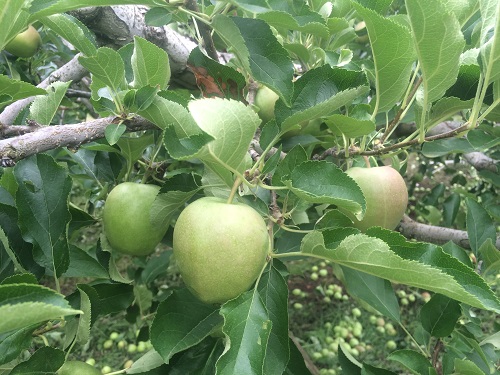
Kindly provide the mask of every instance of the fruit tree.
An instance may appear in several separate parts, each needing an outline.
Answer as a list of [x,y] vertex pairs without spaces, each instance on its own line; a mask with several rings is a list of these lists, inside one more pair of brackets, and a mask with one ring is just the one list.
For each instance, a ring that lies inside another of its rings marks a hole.
[[[217,0],[0,0],[0,374],[64,373],[265,375],[286,374],[367,374],[498,374],[500,348],[497,322],[482,321],[487,314],[499,314],[500,254],[500,202],[498,192],[500,181],[500,2],[496,0]],[[358,305],[350,310],[356,320],[368,310],[378,331],[404,335],[382,344],[388,366],[374,362],[359,349],[364,327],[359,323],[352,332],[338,325],[338,342],[329,337],[336,363],[322,361],[332,350],[312,352],[296,334],[289,313],[309,306],[291,302],[302,290],[291,286],[291,273],[310,259],[323,263],[311,279],[335,275],[335,286],[316,290],[335,309],[344,288]],[[406,307],[416,299],[399,288],[417,290],[425,303],[412,313],[411,323],[401,317],[399,304]],[[105,355],[98,357],[99,371],[89,354],[116,348],[120,370],[104,364]],[[103,343],[95,339],[107,324],[114,332]]]

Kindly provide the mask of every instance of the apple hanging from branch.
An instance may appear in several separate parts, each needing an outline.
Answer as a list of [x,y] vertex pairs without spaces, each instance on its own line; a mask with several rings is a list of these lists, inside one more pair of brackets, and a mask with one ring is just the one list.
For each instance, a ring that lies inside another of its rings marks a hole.
[[175,225],[173,236],[173,252],[181,274],[185,283],[195,296],[205,303],[223,303],[235,297],[248,290],[258,277],[264,266],[269,252],[269,237],[267,227],[265,222],[258,212],[249,206],[239,203],[228,204],[225,200],[213,197],[204,197],[188,205],[181,213]]
[[16,36],[5,46],[5,50],[14,55],[18,57],[28,58],[33,56],[36,52],[42,43],[40,35],[34,27],[30,25],[25,31],[20,33]]
[[162,239],[168,228],[155,225],[150,221],[150,213],[152,205],[160,189],[159,186],[126,182],[116,186],[109,194],[106,200],[103,212],[103,220],[104,232],[109,243],[113,249],[122,253],[131,255],[142,256],[148,255],[153,252],[158,244]]
[[357,167],[350,168],[346,172],[360,187],[366,200],[366,211],[362,220],[358,220],[349,215],[353,222],[353,226],[365,232],[369,227],[378,226],[391,230],[395,229],[403,217],[408,203],[408,191],[404,180],[400,174],[396,170],[389,166],[365,168]]

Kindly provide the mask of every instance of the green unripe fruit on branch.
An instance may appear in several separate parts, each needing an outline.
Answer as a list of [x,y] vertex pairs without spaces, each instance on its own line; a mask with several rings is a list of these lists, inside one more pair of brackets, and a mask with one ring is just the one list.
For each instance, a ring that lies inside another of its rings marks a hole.
[[229,204],[224,200],[212,197],[204,197],[188,205],[181,213],[175,225],[173,236],[173,252],[181,274],[185,283],[195,296],[205,303],[223,303],[235,297],[248,290],[255,281],[265,264],[269,249],[269,238],[266,223],[257,211],[246,205],[238,203]]
[[40,46],[42,42],[39,34],[35,28],[30,25],[25,31],[20,33],[5,46],[5,50],[14,55],[19,57],[28,58],[33,56],[36,52]]
[[148,255],[153,252],[169,227],[164,227],[156,226],[151,223],[150,216],[151,208],[156,196],[160,189],[158,186],[126,182],[116,186],[109,194],[106,201],[103,212],[103,219],[104,231],[108,241],[113,249],[122,253],[131,255],[142,256]]
[[357,167],[353,167],[346,172],[360,187],[366,200],[366,210],[365,215],[361,221],[353,218],[354,226],[362,231],[374,226],[379,226],[391,230],[395,229],[403,217],[408,203],[408,194],[406,185],[404,180],[396,170],[388,166],[381,167],[363,168]]
[[279,97],[276,93],[267,87],[263,86],[259,88],[256,94],[254,104],[259,108],[258,113],[264,124],[270,120],[274,117],[274,112],[275,104]]
[[68,361],[55,373],[58,375],[76,375],[74,374],[83,375],[101,375],[100,371],[92,366],[84,362],[78,361]]

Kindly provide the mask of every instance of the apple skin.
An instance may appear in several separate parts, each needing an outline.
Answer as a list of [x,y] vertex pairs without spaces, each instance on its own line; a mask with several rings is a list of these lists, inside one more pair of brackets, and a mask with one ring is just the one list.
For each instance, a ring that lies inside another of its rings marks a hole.
[[102,375],[100,371],[92,366],[84,362],[78,361],[67,361],[57,372],[56,374],[59,375]]
[[19,57],[28,58],[33,56],[39,48],[42,42],[39,34],[35,28],[31,24],[25,32],[20,33],[5,46],[5,50],[14,55]]
[[274,116],[274,112],[275,104],[279,97],[276,93],[267,87],[263,86],[258,89],[256,94],[254,103],[259,109],[258,114],[264,124],[271,120]]
[[265,264],[269,249],[269,238],[266,223],[257,211],[246,205],[238,203],[229,204],[223,199],[212,197],[204,197],[188,205],[181,213],[174,227],[173,240],[173,252],[181,274],[186,285],[198,299],[208,304],[223,303],[236,297],[250,288],[257,278]]
[[117,251],[126,254],[140,256],[148,255],[152,253],[167,231],[168,227],[155,227],[150,221],[150,213],[153,202],[160,189],[159,186],[134,183],[130,182],[126,182],[118,185],[110,192],[106,200],[103,212],[103,220],[104,232],[112,248]]
[[394,169],[389,166],[367,168],[353,167],[346,171],[349,176],[354,179],[361,189],[366,199],[366,212],[364,218],[360,221],[354,218],[354,226],[362,231],[366,231],[369,227],[378,226],[391,230],[395,229],[403,217],[408,203],[408,194],[405,182],[401,175]]

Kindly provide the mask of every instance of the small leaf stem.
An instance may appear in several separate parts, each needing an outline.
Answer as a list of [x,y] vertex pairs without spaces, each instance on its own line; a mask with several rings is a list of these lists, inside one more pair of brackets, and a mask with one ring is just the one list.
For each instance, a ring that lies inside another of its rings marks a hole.
[[428,358],[430,357],[430,354],[421,347],[416,340],[407,329],[400,321],[399,324],[399,325],[412,341],[424,356]]

